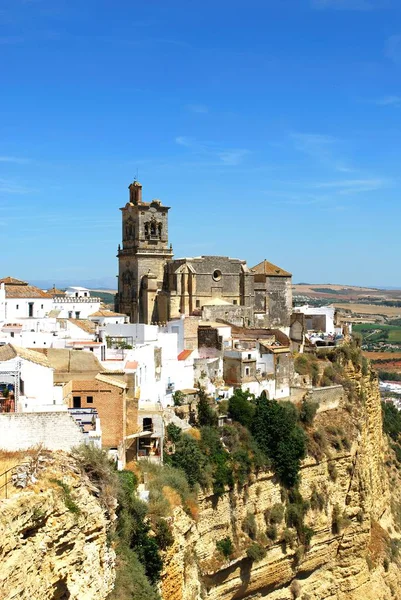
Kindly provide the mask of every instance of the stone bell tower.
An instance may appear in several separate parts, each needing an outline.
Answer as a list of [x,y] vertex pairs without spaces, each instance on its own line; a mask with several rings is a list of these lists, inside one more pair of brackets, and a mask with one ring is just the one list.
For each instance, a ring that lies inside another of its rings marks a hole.
[[168,215],[169,207],[163,206],[159,200],[155,199],[148,203],[142,201],[142,186],[137,180],[129,185],[129,201],[122,209],[122,244],[118,250],[119,271],[118,280],[118,292],[116,296],[116,310],[129,315],[131,323],[149,323],[164,320],[158,301],[159,292],[162,288],[165,266],[173,255],[172,248],[168,243]]

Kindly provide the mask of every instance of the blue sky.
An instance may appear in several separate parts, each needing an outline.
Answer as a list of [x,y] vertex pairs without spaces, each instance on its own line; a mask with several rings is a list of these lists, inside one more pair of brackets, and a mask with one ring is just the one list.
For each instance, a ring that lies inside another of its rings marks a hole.
[[401,1],[393,0],[141,0],[0,0],[0,223],[3,234],[0,258],[1,276],[70,283],[94,279],[112,279],[117,273],[116,251],[121,232],[119,208],[128,200],[128,185],[137,174],[144,187],[144,199],[160,198],[170,210],[170,237],[176,257],[218,253],[246,259],[251,267],[265,258],[294,273],[294,281],[401,286],[400,181],[401,137]]

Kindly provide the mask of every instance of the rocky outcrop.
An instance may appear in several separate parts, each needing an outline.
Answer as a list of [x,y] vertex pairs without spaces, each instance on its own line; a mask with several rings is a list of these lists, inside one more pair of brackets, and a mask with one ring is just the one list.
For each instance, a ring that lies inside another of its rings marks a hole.
[[88,482],[84,480],[71,459],[62,454],[54,454],[46,460],[44,466],[26,489],[12,495],[8,500],[0,500],[0,600],[63,600],[104,600],[109,593],[114,583],[114,553],[107,541],[107,532],[110,521]]
[[[318,414],[315,419],[315,429],[327,433],[329,443],[323,452],[318,446],[323,442],[317,434],[317,447],[310,447],[317,459],[310,455],[303,463],[300,490],[304,499],[310,503],[304,523],[314,531],[309,548],[297,541],[290,543],[294,530],[287,529],[283,521],[268,531],[272,506],[284,503],[283,492],[272,472],[259,473],[245,488],[226,493],[220,498],[205,494],[199,499],[199,517],[196,522],[178,507],[174,514],[175,544],[168,550],[162,584],[164,600],[191,600],[207,598],[213,600],[264,598],[271,600],[288,600],[299,597],[305,600],[382,600],[401,597],[401,579],[397,564],[390,559],[391,536],[397,536],[392,522],[390,492],[384,457],[387,446],[382,434],[381,406],[377,381],[349,363],[347,367],[348,376],[354,387],[352,403],[346,399],[337,409]],[[266,549],[266,556],[257,562],[249,559],[246,552],[252,542],[243,525],[254,517],[256,527],[255,542]],[[216,551],[216,542],[229,536],[234,544],[235,550],[229,561]]]

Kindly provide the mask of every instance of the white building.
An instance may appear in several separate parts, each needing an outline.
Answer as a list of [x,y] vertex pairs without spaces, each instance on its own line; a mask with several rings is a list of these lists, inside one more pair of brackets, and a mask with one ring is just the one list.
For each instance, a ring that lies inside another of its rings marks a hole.
[[89,320],[95,323],[100,326],[104,326],[108,324],[123,324],[129,322],[129,318],[127,315],[104,309],[99,309],[99,310],[89,315]]
[[293,311],[295,312],[304,314],[306,322],[306,330],[309,332],[323,333],[325,335],[334,335],[337,333],[342,333],[341,327],[338,331],[335,325],[335,307],[331,306],[314,307],[307,305],[294,307]]
[[141,324],[108,324],[100,329],[99,334],[102,341],[107,341],[106,360],[101,362],[107,369],[121,369],[127,372],[135,372],[135,386],[138,391],[139,407],[154,405],[166,407],[173,404],[172,395],[176,390],[193,388],[194,382],[193,360],[196,352],[179,352],[178,341],[178,333],[170,333],[167,327]]
[[[6,387],[14,398],[14,404],[12,412],[37,412],[66,411],[68,407],[64,404],[62,396],[54,389],[53,378],[53,370],[47,358],[44,354],[9,344],[0,348],[0,382],[2,389]],[[6,403],[3,392],[3,408]]]
[[16,323],[21,319],[43,318],[50,313],[53,307],[53,301],[51,295],[44,291],[23,281],[8,277],[0,280],[0,322]]

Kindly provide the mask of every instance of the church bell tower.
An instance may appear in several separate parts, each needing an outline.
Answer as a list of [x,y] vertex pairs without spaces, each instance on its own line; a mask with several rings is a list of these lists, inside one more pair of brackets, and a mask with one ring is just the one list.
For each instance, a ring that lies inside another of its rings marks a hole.
[[148,203],[142,201],[142,186],[137,180],[129,185],[129,201],[122,209],[122,243],[118,249],[119,272],[118,279],[118,292],[116,296],[116,310],[129,316],[132,323],[149,323],[164,320],[164,311],[161,306],[159,296],[163,283],[165,265],[173,256],[172,247],[168,245],[168,215],[169,207],[163,206],[160,200],[155,199]]

